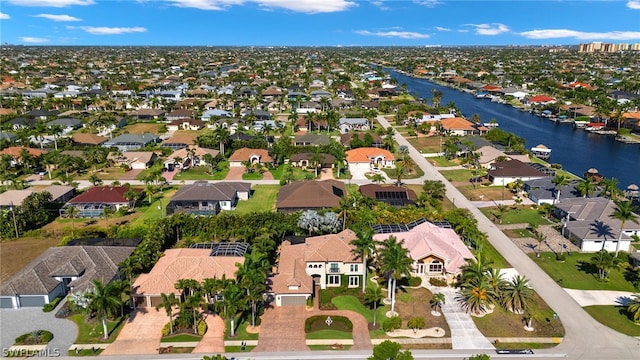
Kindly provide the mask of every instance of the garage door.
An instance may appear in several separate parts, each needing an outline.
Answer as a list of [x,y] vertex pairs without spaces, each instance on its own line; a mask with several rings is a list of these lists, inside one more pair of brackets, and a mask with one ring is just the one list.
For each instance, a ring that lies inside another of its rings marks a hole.
[[20,305],[23,307],[40,307],[44,305],[45,301],[44,296],[20,296]]
[[4,308],[7,309],[13,308],[13,299],[11,298],[0,298],[0,308]]
[[282,306],[293,305],[306,305],[306,297],[304,296],[282,296],[281,298],[281,302]]

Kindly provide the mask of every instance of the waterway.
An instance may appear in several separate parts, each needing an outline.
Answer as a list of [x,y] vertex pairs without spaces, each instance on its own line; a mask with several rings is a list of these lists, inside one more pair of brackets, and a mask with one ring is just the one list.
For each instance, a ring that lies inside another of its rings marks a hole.
[[443,86],[424,79],[410,77],[390,69],[384,69],[400,84],[406,84],[407,90],[427,100],[431,99],[433,88],[442,93],[441,104],[455,103],[465,117],[469,118],[476,114],[480,116],[481,122],[486,123],[492,119],[496,119],[500,129],[516,134],[526,140],[525,148],[529,149],[539,144],[543,144],[552,149],[551,157],[548,162],[562,164],[563,169],[580,176],[590,168],[595,168],[604,176],[609,178],[614,177],[618,179],[620,188],[624,189],[630,184],[640,184],[640,144],[626,144],[615,141],[614,136],[599,135],[580,129],[575,129],[571,123],[558,123],[539,117],[528,112],[523,112],[509,105],[492,102],[488,99],[478,99],[471,94]]

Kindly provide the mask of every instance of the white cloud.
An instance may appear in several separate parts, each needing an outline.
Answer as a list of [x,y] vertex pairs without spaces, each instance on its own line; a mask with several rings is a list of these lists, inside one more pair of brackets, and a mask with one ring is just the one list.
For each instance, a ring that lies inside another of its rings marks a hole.
[[[102,27],[86,26],[82,26],[78,28],[90,34],[97,35],[115,35],[129,33],[140,33],[148,31],[143,27]],[[75,29],[76,27],[68,26],[67,29]]]
[[49,40],[45,38],[31,37],[19,37],[19,38],[22,42],[31,43],[44,43],[49,41]]
[[640,1],[636,0],[629,0],[626,5],[628,8],[636,10],[640,10]]
[[461,29],[457,30],[457,32],[462,33],[467,33],[470,31],[465,29],[464,29]]
[[444,32],[453,31],[449,28],[441,27],[438,26],[434,28],[438,31]]
[[467,24],[465,25],[475,27],[475,33],[479,35],[498,35],[509,31],[510,29],[506,25],[499,23],[493,23],[491,24]]
[[356,6],[356,2],[345,0],[167,0],[176,7],[191,8],[195,8],[203,10],[224,10],[235,5],[243,5],[247,3],[254,3],[263,8],[268,9],[281,9],[290,10],[295,12],[308,13],[324,13],[344,11],[353,6]]
[[385,5],[385,1],[381,0],[374,0],[369,2],[371,3],[371,4],[377,7],[381,10],[386,11],[391,9]]
[[586,32],[564,29],[546,29],[542,30],[536,30],[521,32],[520,35],[530,39],[540,39],[563,38],[574,38],[580,40],[633,40],[640,39],[640,32],[624,31],[598,32]]
[[47,7],[54,7],[58,8],[62,7],[78,5],[79,6],[94,5],[96,1],[92,0],[7,0],[10,4],[21,6]]
[[80,19],[72,16],[66,15],[60,14],[62,15],[48,14],[39,14],[34,16],[34,17],[45,18],[53,21],[60,22],[68,22],[83,21]]
[[7,14],[0,12],[0,20],[7,20],[11,18],[8,14]]
[[442,4],[442,2],[437,0],[414,0],[414,3],[427,7],[432,8],[438,5]]
[[431,35],[414,32],[400,31],[384,31],[372,32],[365,30],[360,30],[355,32],[358,34],[367,36],[390,37],[406,39],[420,39],[429,38]]

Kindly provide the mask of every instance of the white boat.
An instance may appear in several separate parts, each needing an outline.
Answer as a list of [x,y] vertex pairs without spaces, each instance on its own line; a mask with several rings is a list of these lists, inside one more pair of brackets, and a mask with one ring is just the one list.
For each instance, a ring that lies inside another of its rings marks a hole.
[[549,158],[550,157],[551,149],[547,148],[544,144],[540,144],[536,146],[531,148],[531,151],[533,155],[541,159],[545,160]]
[[499,126],[500,125],[496,122],[490,123],[492,122],[487,122],[489,123],[483,123],[483,127],[484,126],[488,128],[494,128]]

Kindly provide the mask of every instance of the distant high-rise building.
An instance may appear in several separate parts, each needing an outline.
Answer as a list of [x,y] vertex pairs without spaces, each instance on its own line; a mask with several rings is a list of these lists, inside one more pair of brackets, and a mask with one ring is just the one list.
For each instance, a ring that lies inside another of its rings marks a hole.
[[579,45],[579,52],[583,52],[587,53],[594,52],[606,52],[611,53],[623,51],[640,51],[640,43],[630,44],[624,43],[618,44],[598,42],[594,42],[590,43],[583,43]]

